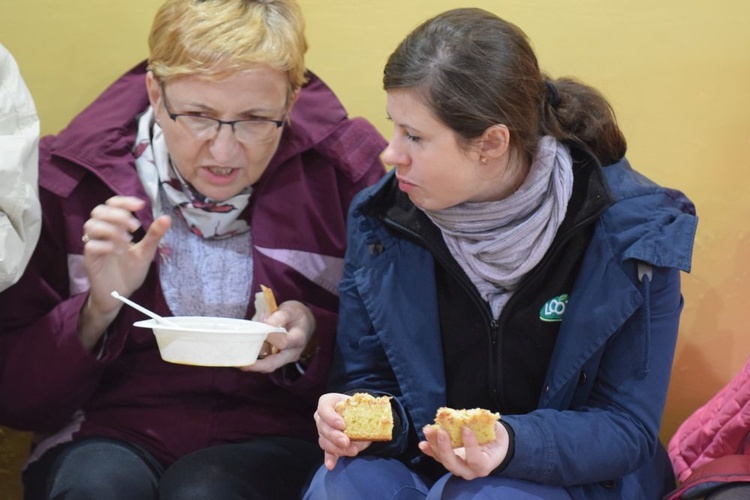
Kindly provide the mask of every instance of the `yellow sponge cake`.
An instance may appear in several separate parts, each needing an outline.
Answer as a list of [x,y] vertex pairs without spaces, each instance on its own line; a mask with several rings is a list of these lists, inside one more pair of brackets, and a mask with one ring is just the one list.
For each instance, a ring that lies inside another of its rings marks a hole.
[[392,440],[393,416],[390,402],[391,396],[376,397],[365,393],[357,393],[350,398],[338,402],[335,407],[336,411],[343,416],[346,426],[344,432],[351,440],[360,441],[388,441]]
[[477,438],[479,444],[485,444],[495,440],[495,424],[500,418],[499,413],[493,413],[485,409],[464,409],[458,410],[445,407],[441,407],[437,411],[434,424],[427,426],[446,430],[450,436],[452,447],[457,448],[463,446],[462,434],[462,427],[468,427],[473,431]]

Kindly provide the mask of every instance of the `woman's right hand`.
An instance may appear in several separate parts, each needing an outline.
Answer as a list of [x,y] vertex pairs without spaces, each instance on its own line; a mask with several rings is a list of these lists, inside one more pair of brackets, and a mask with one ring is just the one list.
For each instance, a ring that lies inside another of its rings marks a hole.
[[336,403],[350,397],[344,394],[334,393],[329,393],[321,396],[314,416],[319,436],[319,445],[324,452],[324,464],[329,471],[333,469],[340,456],[353,457],[357,455],[363,450],[370,446],[371,441],[351,441],[344,432],[345,424],[343,417],[335,410]]
[[136,244],[132,243],[132,233],[140,227],[140,222],[133,216],[133,212],[143,208],[145,202],[139,198],[127,196],[115,196],[93,209],[90,217],[83,225],[84,235],[88,239],[84,246],[84,265],[90,284],[89,296],[79,318],[78,335],[85,348],[90,351],[98,341],[108,326],[114,319],[122,306],[121,302],[111,296],[113,290],[126,297],[132,294],[143,282],[156,252],[159,242],[171,225],[170,216],[159,217],[152,223],[143,239]]

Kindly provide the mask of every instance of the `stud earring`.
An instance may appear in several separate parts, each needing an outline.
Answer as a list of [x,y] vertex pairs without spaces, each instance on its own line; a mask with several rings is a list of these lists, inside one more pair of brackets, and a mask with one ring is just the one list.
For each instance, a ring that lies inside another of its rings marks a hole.
[[482,156],[480,156],[480,162],[481,164],[486,165],[488,161],[486,157]]

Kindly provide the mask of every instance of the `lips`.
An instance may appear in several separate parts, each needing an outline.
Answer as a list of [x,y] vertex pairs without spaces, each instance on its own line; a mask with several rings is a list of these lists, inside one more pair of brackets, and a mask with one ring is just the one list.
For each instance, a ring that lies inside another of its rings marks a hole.
[[403,178],[396,174],[396,176],[398,183],[398,188],[403,192],[408,194],[417,188],[416,185]]
[[230,167],[206,167],[212,174],[220,176],[227,176],[231,174],[234,169]]
[[402,177],[397,174],[396,173],[396,177],[399,183],[402,184],[411,186],[415,186],[415,184]]
[[237,179],[242,169],[238,168],[215,166],[205,166],[200,168],[200,177],[206,182],[212,185],[221,186],[233,184]]

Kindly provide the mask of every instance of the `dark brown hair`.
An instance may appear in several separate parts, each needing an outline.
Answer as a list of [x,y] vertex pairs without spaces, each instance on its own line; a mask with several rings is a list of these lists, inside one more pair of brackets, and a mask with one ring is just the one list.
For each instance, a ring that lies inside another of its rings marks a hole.
[[489,126],[503,123],[510,130],[512,152],[533,158],[540,135],[551,135],[559,140],[579,142],[589,148],[602,164],[607,165],[623,157],[626,151],[626,141],[618,126],[611,106],[599,91],[572,78],[550,80],[540,71],[535,54],[525,33],[513,24],[481,9],[467,8],[447,11],[425,22],[411,32],[390,56],[384,70],[384,90],[403,88],[414,89],[436,117],[457,134],[463,146],[468,148]]

